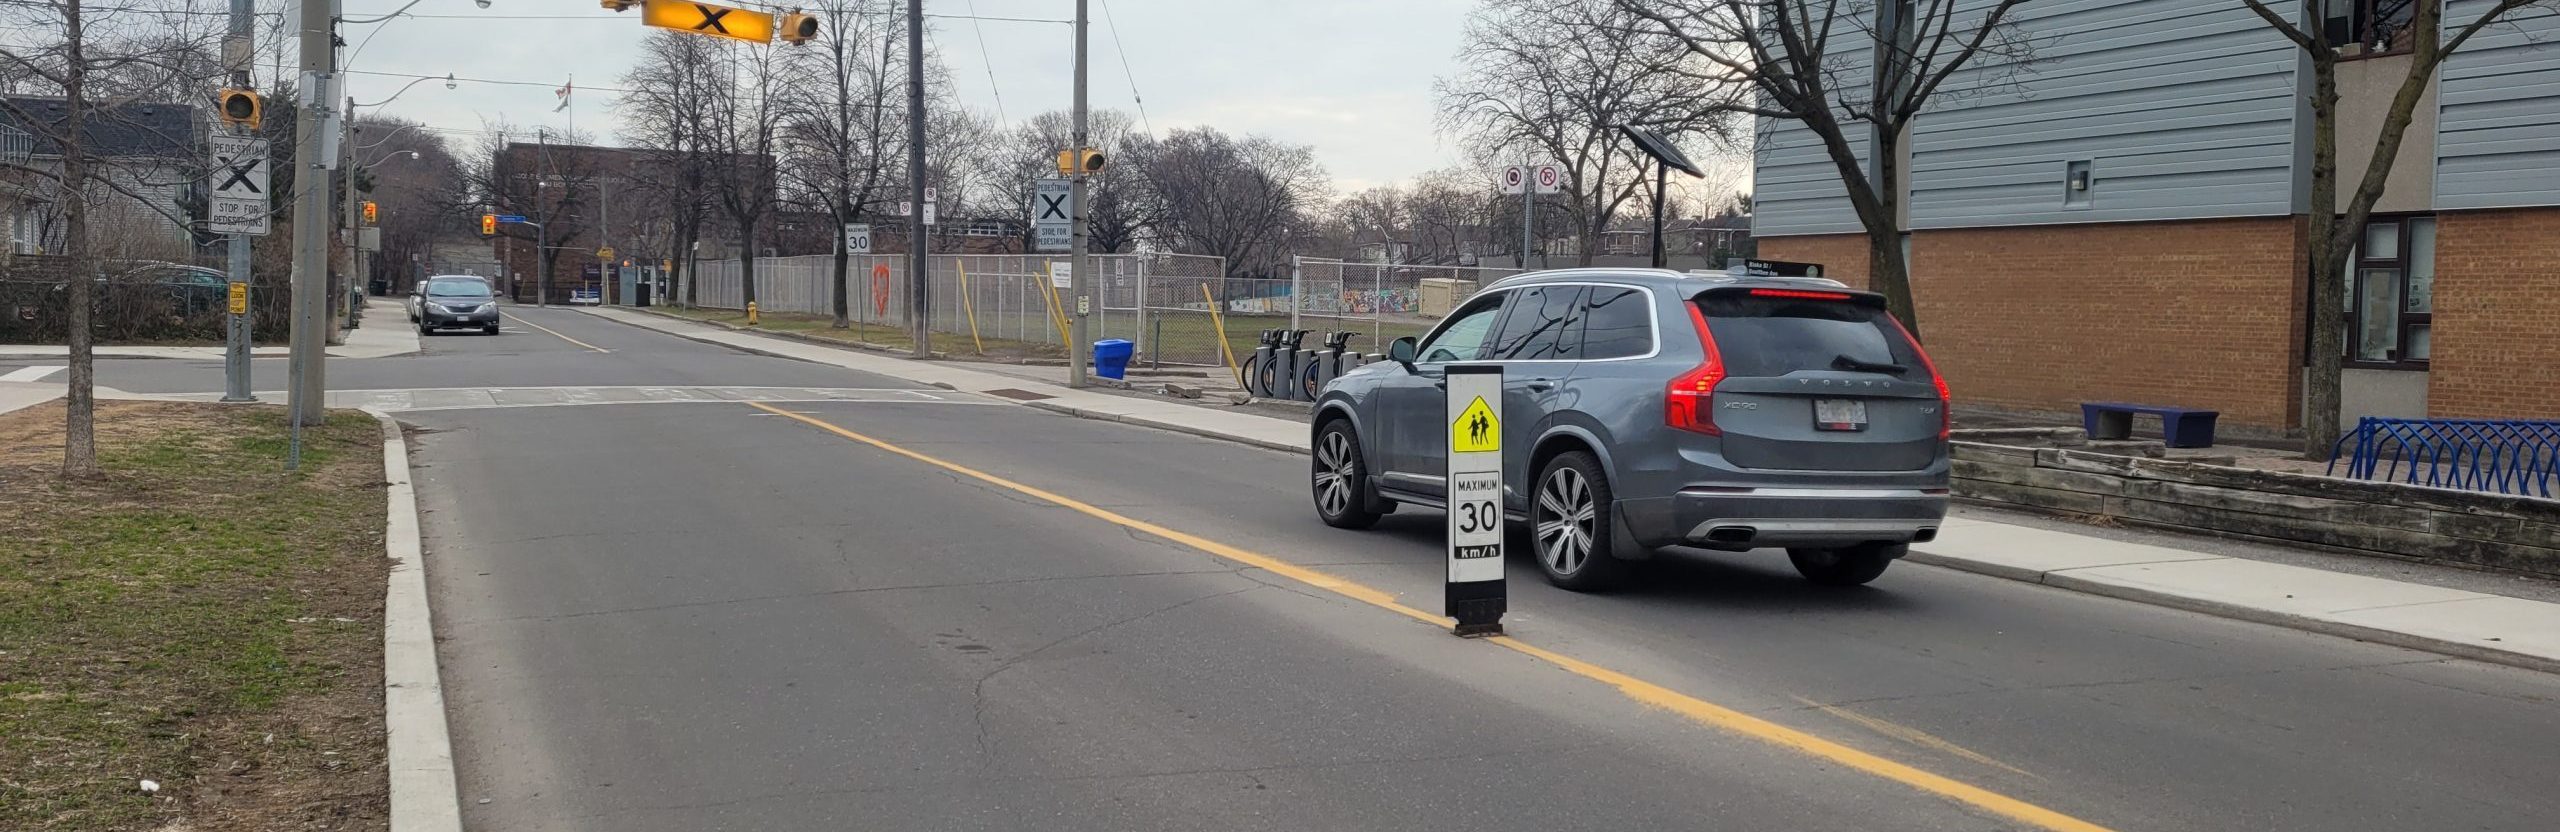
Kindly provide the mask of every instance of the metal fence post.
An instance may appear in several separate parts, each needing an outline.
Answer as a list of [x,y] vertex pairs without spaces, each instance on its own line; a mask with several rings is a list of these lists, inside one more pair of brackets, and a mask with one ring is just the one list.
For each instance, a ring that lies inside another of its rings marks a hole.
[[1291,255],[1292,269],[1290,280],[1290,329],[1295,330],[1301,328],[1300,314],[1303,303],[1301,291],[1302,285],[1303,257],[1298,255]]
[[1148,273],[1148,259],[1143,255],[1136,255],[1135,296],[1135,326],[1132,339],[1135,343],[1134,350],[1144,353],[1152,342],[1147,333]]

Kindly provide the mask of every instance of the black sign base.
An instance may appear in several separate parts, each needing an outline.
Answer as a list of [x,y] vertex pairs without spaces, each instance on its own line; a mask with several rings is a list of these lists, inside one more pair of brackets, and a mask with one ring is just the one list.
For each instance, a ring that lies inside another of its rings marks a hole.
[[1445,583],[1444,611],[1456,621],[1454,633],[1465,638],[1498,635],[1503,632],[1500,620],[1507,607],[1506,582],[1499,580],[1458,583]]

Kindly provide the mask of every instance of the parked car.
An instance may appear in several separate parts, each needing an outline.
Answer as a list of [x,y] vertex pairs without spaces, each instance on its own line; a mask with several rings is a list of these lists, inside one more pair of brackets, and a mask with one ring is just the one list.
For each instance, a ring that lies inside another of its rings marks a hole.
[[486,334],[494,335],[500,332],[501,316],[493,290],[485,279],[474,276],[447,275],[432,277],[423,282],[418,299],[418,325],[422,335],[431,335],[444,328],[477,328]]
[[1629,564],[1670,545],[1732,551],[1782,546],[1801,575],[1820,585],[1858,585],[1874,580],[1914,542],[1933,540],[1949,503],[1949,392],[1922,349],[1875,295],[1821,279],[1736,277],[1641,269],[1573,269],[1520,275],[1496,282],[1469,299],[1422,338],[1393,341],[1387,360],[1345,374],[1324,388],[1314,410],[1311,489],[1319,518],[1334,527],[1365,528],[1400,504],[1444,506],[1447,426],[1443,425],[1445,372],[1452,364],[1489,363],[1504,367],[1501,435],[1508,520],[1527,526],[1537,562],[1551,583],[1577,590],[1607,587],[1625,578]]

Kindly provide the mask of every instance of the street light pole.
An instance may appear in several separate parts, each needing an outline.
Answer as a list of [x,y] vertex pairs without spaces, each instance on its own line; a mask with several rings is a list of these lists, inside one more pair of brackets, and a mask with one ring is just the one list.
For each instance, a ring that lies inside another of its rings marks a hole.
[[1087,82],[1087,0],[1077,0],[1074,27],[1075,36],[1073,82],[1073,137],[1070,157],[1076,161],[1070,177],[1071,227],[1070,272],[1074,305],[1068,349],[1068,384],[1072,389],[1087,386],[1089,343],[1089,316],[1093,302],[1093,279],[1089,269],[1087,219],[1088,176],[1084,149],[1088,140]]

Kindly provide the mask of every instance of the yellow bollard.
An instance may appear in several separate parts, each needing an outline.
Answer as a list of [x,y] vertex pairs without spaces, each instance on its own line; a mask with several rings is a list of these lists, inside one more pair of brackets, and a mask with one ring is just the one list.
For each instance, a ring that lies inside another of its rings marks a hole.
[[749,302],[746,306],[746,325],[751,326],[756,326],[759,322],[759,318],[758,305],[754,302]]
[[1218,310],[1219,304],[1208,283],[1202,282],[1201,286],[1209,315],[1220,354],[1236,377],[1240,385],[1244,385],[1244,376],[1237,364],[1223,326],[1223,320]]

